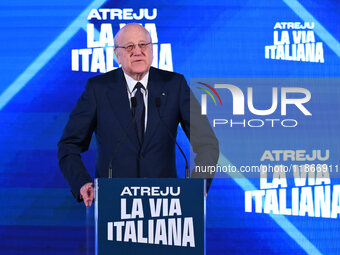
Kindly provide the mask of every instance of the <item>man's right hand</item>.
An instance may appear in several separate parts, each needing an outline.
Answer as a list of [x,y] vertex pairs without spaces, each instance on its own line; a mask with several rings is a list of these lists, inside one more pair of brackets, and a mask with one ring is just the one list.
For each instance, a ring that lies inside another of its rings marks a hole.
[[85,201],[84,202],[85,206],[90,207],[92,204],[94,197],[95,194],[93,193],[95,192],[93,187],[93,183],[92,182],[84,184],[81,188],[80,191],[81,198]]

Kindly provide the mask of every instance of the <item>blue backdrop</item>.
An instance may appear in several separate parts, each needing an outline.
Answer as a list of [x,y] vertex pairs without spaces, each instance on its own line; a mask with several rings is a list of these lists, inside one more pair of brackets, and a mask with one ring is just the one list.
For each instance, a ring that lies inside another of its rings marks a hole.
[[[340,6],[338,0],[331,0],[219,1],[107,1],[103,0],[47,1],[29,1],[15,0],[0,2],[0,72],[2,79],[0,90],[0,247],[0,254],[84,254],[88,248],[93,252],[93,222],[86,217],[93,217],[93,212],[85,209],[83,204],[76,204],[59,170],[56,156],[57,144],[70,112],[84,88],[87,79],[101,72],[99,68],[109,69],[118,66],[114,59],[110,59],[110,43],[104,45],[103,54],[89,45],[93,34],[93,43],[98,42],[103,29],[102,24],[110,24],[114,35],[122,23],[136,22],[148,26],[153,37],[156,66],[184,74],[188,81],[194,78],[339,78],[340,74],[340,14]],[[245,190],[259,188],[259,179],[229,178],[214,179],[207,201],[207,254],[340,254],[340,226],[339,219],[320,218],[303,216],[287,216],[245,212]],[[319,83],[313,85],[299,84],[311,91],[313,120],[301,118],[302,129],[272,130],[249,131],[247,140],[239,143],[238,138],[246,132],[236,129],[216,130],[222,140],[220,164],[230,162],[242,164],[241,154],[250,155],[257,149],[261,151],[272,149],[331,149],[331,164],[338,165],[339,147],[339,105],[338,101],[339,85],[336,81],[321,88]],[[287,60],[294,50],[292,30],[313,31],[314,40],[308,41],[316,47],[319,42],[319,52],[312,55],[318,62],[308,61],[301,56],[294,60]],[[95,142],[93,138],[89,151],[84,154],[83,159],[90,172],[94,174],[95,152]],[[284,41],[283,31],[288,31],[290,38],[290,53],[279,57],[278,48]],[[314,28],[287,28],[282,22],[299,22],[302,27],[308,21]],[[266,55],[266,46],[275,45],[275,31],[278,31],[276,56]],[[178,139],[188,155],[190,150],[188,142],[180,129]],[[177,164],[179,176],[184,177],[183,160],[178,152]],[[115,15],[104,17],[102,12],[90,10],[111,9]],[[283,145],[273,137],[289,135],[288,141]],[[94,32],[89,32],[87,24],[94,24]],[[308,132],[300,143],[301,132]],[[139,21],[135,18],[141,14],[146,14]],[[254,92],[261,104],[261,95]],[[315,121],[324,125],[314,125]],[[90,12],[94,17],[88,19]],[[339,182],[332,179],[332,184]],[[259,159],[261,154],[253,157]]]

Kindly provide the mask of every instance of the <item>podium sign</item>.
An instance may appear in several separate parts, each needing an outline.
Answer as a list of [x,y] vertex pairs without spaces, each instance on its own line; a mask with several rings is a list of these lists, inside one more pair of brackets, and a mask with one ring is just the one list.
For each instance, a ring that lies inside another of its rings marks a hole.
[[95,183],[96,193],[95,204],[96,254],[100,255],[113,254],[152,254],[201,255],[205,254],[205,184],[203,179],[173,179],[167,178],[159,179],[153,178],[149,179],[133,178],[115,179],[96,179]]

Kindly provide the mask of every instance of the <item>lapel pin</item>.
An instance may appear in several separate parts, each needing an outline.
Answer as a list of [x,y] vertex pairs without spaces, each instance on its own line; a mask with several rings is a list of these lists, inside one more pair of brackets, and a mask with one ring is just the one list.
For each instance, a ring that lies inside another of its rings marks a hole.
[[166,95],[164,91],[162,94],[162,96],[165,96]]

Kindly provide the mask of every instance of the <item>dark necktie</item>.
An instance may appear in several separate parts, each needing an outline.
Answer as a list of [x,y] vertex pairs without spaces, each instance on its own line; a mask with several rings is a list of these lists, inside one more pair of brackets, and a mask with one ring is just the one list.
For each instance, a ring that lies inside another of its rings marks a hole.
[[145,116],[145,107],[143,97],[143,93],[142,95],[141,89],[144,89],[144,86],[139,82],[136,83],[134,90],[136,89],[135,97],[137,102],[137,105],[135,111],[135,122],[138,139],[140,143],[141,144],[142,144],[144,136]]

